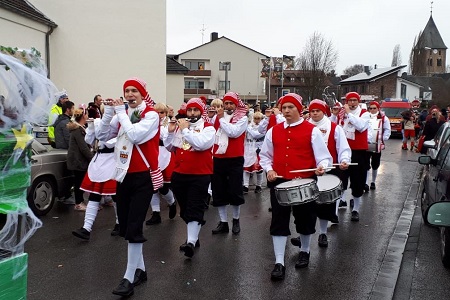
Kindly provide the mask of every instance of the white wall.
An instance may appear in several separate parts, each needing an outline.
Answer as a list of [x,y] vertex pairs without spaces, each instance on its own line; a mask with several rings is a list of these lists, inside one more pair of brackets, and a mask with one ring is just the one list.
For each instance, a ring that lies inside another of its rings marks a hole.
[[[213,42],[207,44],[179,56],[180,62],[189,59],[204,59],[209,61],[205,66],[206,70],[211,70],[211,79],[207,87],[205,79],[205,88],[209,88],[213,90],[217,90],[218,81],[225,81],[225,71],[219,71],[219,62],[231,61],[231,69],[228,73],[228,79],[230,82],[230,91],[238,92],[240,95],[249,94],[255,95],[262,94],[263,83],[264,79],[260,78],[260,73],[262,66],[261,59],[265,57],[247,48],[230,41],[224,38],[221,38]],[[225,90],[220,90],[220,96],[223,96]]]
[[167,79],[166,86],[167,90],[166,93],[166,104],[171,106],[174,107],[175,112],[175,114],[183,102],[184,98],[184,75],[182,74],[167,74]]
[[166,0],[135,0],[131,1],[115,0],[97,0],[93,1],[83,0],[29,0],[33,5],[58,25],[50,38],[51,72],[51,80],[61,89],[66,89],[71,100],[77,103],[86,103],[92,101],[95,94],[100,94],[104,97],[112,97],[116,98],[123,95],[122,86],[124,81],[129,77],[136,76],[146,81],[148,90],[152,98],[156,101],[164,101],[166,97]]
[[23,17],[22,16],[0,8],[0,45],[7,47],[15,47],[23,49],[29,49],[33,47],[40,51],[43,59],[45,59],[46,52],[45,51],[45,35],[49,28],[45,25]]
[[396,98],[401,98],[401,84],[405,84],[406,86],[406,100],[407,98],[410,102],[416,99],[419,99],[420,93],[420,88],[417,86],[406,81],[403,81],[400,77],[397,81],[396,94]]

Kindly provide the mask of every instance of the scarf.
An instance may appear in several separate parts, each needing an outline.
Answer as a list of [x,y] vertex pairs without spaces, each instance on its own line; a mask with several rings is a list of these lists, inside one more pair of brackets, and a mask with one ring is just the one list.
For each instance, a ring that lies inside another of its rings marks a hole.
[[[226,152],[228,145],[229,140],[228,136],[218,124],[220,120],[216,119],[215,124],[216,130],[215,144],[219,145],[218,146],[218,150],[217,148],[216,154],[223,154]],[[225,112],[224,117],[225,121],[228,122],[232,121],[233,115],[229,115]],[[216,124],[217,122],[217,126],[216,128]]]
[[329,118],[325,116],[318,122],[316,122],[311,119],[308,120],[309,122],[319,129],[322,134],[323,137],[326,145],[328,145],[329,136],[331,132],[331,122]]
[[[349,119],[347,115],[345,115],[343,120],[341,120],[341,126],[343,121],[343,129],[347,138],[347,139],[354,140],[355,140],[355,127],[351,124]],[[361,113],[361,107],[357,105],[356,109],[350,111],[350,114],[352,114],[359,117]]]

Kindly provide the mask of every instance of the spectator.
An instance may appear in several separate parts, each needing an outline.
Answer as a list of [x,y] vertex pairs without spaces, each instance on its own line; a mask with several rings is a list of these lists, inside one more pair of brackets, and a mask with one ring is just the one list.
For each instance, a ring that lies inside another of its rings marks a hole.
[[60,149],[68,149],[69,145],[70,133],[67,127],[68,122],[69,123],[70,119],[73,115],[74,103],[70,101],[67,101],[62,104],[62,109],[63,113],[59,115],[54,123],[55,133],[55,148]]
[[78,108],[74,112],[75,121],[67,123],[67,128],[70,132],[70,138],[67,157],[67,166],[69,170],[73,171],[74,175],[75,210],[80,211],[85,211],[86,207],[83,196],[84,191],[80,189],[81,184],[87,172],[88,166],[93,155],[89,146],[85,141],[85,137],[86,133],[85,126],[87,124],[88,114],[84,109]]
[[55,139],[55,131],[54,124],[59,115],[63,113],[62,107],[63,103],[69,100],[66,91],[61,91],[63,92],[60,92],[55,95],[57,99],[57,103],[53,105],[50,111],[49,117],[48,120],[48,141],[50,145],[54,148],[56,148]]
[[101,118],[103,114],[102,103],[103,101],[101,95],[100,96],[99,94],[94,97],[94,102],[90,102],[88,106],[88,117],[94,119]]
[[[445,120],[440,111],[438,107],[434,105],[430,108],[429,113],[429,114],[425,123],[422,135],[424,136],[424,141],[432,140],[435,136],[441,125],[442,126],[445,122]],[[426,154],[427,149],[424,147],[422,147],[421,152],[422,154]]]

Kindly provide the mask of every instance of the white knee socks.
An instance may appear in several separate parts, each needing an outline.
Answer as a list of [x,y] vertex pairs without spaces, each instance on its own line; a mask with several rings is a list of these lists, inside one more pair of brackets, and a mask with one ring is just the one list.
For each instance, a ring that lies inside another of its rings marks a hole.
[[152,198],[150,204],[153,212],[160,212],[160,202],[159,193],[154,193],[152,196]]
[[361,197],[354,197],[354,206],[352,211],[354,211],[359,212]]
[[126,279],[133,283],[134,279],[135,272],[140,262],[143,264],[143,256],[142,252],[143,244],[141,243],[128,243],[128,255],[127,268],[124,277]]
[[113,202],[113,204],[115,215],[115,224],[119,224],[117,212],[117,206],[116,202]]
[[287,236],[272,236],[273,242],[274,251],[276,262],[281,264],[284,266],[285,246],[286,246]]
[[233,219],[239,219],[240,215],[240,206],[232,205],[233,209]]
[[321,234],[327,234],[328,220],[320,219],[319,217],[320,233]]
[[227,206],[219,206],[218,209],[220,220],[222,222],[228,222],[227,210]]
[[164,195],[162,194],[161,193],[161,198],[162,198],[169,204],[167,205],[172,205],[175,201],[175,199],[172,191],[169,189],[168,193]]
[[197,221],[192,221],[187,224],[187,242],[195,245],[196,241],[197,242],[201,226]]
[[367,172],[366,181],[367,186],[369,184],[369,180],[370,170],[368,170]]
[[250,178],[250,173],[244,171],[243,174],[243,186],[247,187],[248,189]]
[[92,227],[97,215],[99,206],[99,202],[93,201],[89,201],[86,208],[84,222],[83,228],[90,232],[92,231]]
[[311,234],[307,235],[300,234],[301,247],[300,250],[301,252],[305,252],[309,253],[310,251],[310,244],[312,235]]
[[372,181],[371,182],[375,183],[377,177],[377,173],[378,169],[374,170],[372,170]]
[[263,178],[263,172],[260,172],[256,174],[256,177],[257,181],[256,185],[260,187],[262,186]]

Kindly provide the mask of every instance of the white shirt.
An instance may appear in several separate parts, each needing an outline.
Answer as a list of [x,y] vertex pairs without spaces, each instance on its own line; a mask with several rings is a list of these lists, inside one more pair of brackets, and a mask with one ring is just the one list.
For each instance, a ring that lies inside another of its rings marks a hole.
[[[315,127],[312,132],[311,138],[311,142],[317,167],[321,166],[324,168],[332,166],[332,158],[325,143],[320,130]],[[274,153],[272,137],[273,127],[267,133],[260,154],[260,164],[266,172],[273,170],[272,166],[273,162],[273,153]],[[283,125],[285,129],[289,126],[293,127],[301,124],[305,120],[301,117],[300,120],[296,122],[288,125],[285,121]]]

